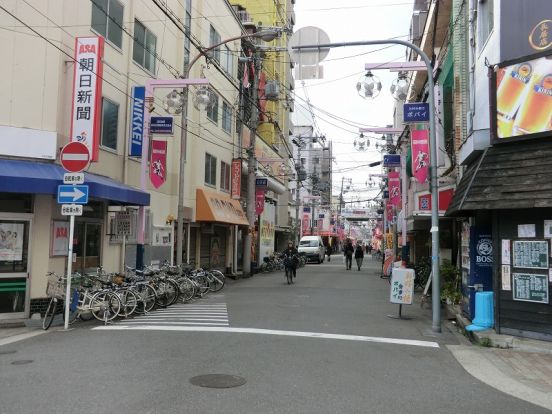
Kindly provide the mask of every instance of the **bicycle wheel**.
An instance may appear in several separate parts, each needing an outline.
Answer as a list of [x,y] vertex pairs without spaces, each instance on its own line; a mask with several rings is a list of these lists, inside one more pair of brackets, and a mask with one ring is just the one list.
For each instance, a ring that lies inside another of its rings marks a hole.
[[156,297],[155,290],[151,286],[147,285],[139,285],[134,288],[134,292],[137,294],[138,300],[137,306],[135,312],[141,314],[147,313],[152,310],[155,306],[156,301]]
[[169,302],[168,304],[169,306],[173,304],[178,300],[179,294],[179,289],[178,285],[174,280],[170,279],[168,279],[167,281],[166,279],[167,287],[166,294],[168,297]]
[[211,270],[211,274],[212,274],[218,278],[218,279],[222,281],[223,285],[225,282],[225,278],[226,280],[224,273],[218,270]]
[[125,317],[128,317],[134,313],[138,304],[138,296],[132,290],[128,289],[125,289],[118,291],[118,294],[122,304],[121,315]]
[[111,292],[97,292],[91,299],[90,303],[91,311],[93,315],[96,319],[101,321],[106,322],[110,321],[117,317],[121,310],[122,306],[121,301],[115,293]]
[[179,280],[178,284],[180,295],[180,297],[183,302],[187,302],[191,300],[194,296],[196,292],[195,291],[195,285],[189,278],[185,277],[180,280]]
[[199,288],[199,292],[200,296],[202,296],[209,291],[209,282],[206,276],[204,275],[198,275],[195,279],[197,283]]
[[[224,286],[225,282],[225,278],[219,278],[219,275],[212,271],[210,274],[210,278],[209,289],[213,292],[217,292],[221,290]],[[222,272],[217,272],[220,273]]]
[[178,290],[178,286],[176,284],[172,284],[169,280],[159,281],[155,287],[156,295],[156,304],[161,307],[166,307],[173,303],[173,301],[177,295]]
[[42,326],[44,330],[48,330],[52,323],[54,318],[57,305],[57,298],[51,298],[50,302],[46,310]]
[[[78,307],[79,303],[80,295],[79,291],[75,288],[71,297],[71,301],[69,309],[69,319],[67,323],[72,324],[76,321],[79,316],[79,312]],[[65,312],[63,312],[63,315],[65,319]]]

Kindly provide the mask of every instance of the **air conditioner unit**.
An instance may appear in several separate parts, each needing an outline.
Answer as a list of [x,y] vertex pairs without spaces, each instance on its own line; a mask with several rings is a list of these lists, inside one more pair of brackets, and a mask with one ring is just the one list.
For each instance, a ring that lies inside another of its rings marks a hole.
[[271,80],[266,82],[265,91],[265,98],[271,101],[276,101],[279,99],[279,95],[280,89],[279,82],[276,80]]

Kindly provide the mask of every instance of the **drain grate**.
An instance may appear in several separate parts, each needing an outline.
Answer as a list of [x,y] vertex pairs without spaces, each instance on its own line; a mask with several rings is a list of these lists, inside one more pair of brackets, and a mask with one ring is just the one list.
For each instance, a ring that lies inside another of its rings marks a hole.
[[0,350],[0,355],[13,354],[17,352],[16,350]]
[[190,383],[197,386],[209,388],[230,388],[242,386],[247,382],[245,378],[233,375],[221,374],[207,374],[205,375],[195,376],[190,379]]
[[13,365],[22,365],[29,364],[33,362],[33,360],[16,360],[10,363]]

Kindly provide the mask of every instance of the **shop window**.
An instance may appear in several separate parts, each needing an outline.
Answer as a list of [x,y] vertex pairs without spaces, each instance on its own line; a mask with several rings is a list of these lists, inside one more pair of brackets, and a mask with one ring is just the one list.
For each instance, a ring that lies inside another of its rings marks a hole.
[[139,65],[150,72],[155,74],[156,44],[157,40],[156,36],[141,23],[135,19],[134,33],[133,60]]
[[122,47],[122,33],[124,9],[123,5],[116,0],[92,0],[92,19],[91,26],[94,31],[101,35],[114,45],[121,49]]
[[230,133],[231,133],[232,127],[232,110],[230,105],[223,101],[222,114],[222,128],[225,132]]
[[[212,25],[210,27],[210,42],[209,46],[211,47],[212,46],[220,43],[221,41],[221,37],[220,35]],[[213,49],[211,53],[213,58],[214,59],[218,62],[220,62],[220,47],[217,47]]]
[[104,97],[102,100],[102,115],[101,144],[102,146],[117,151],[117,140],[118,118],[119,105],[114,103]]

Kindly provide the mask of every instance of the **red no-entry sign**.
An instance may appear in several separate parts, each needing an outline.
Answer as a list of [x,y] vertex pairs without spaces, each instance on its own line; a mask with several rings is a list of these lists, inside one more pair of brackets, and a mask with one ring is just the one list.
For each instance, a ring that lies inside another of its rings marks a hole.
[[69,172],[77,173],[83,171],[89,165],[90,161],[90,155],[88,147],[84,144],[80,142],[74,141],[76,142],[71,142],[64,146],[61,151],[60,158],[61,163],[64,169]]

